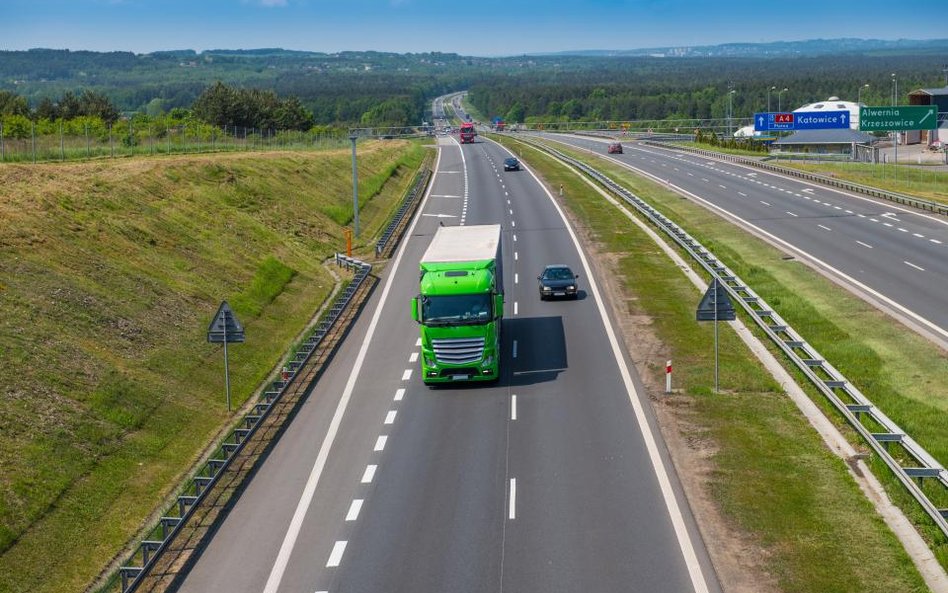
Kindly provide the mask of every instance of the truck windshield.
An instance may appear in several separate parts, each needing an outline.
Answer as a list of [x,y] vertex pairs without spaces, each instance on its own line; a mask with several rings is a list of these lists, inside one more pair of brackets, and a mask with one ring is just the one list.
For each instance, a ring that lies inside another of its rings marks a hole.
[[469,295],[431,296],[422,298],[422,319],[425,324],[434,325],[452,325],[483,324],[492,320],[490,294],[473,294]]

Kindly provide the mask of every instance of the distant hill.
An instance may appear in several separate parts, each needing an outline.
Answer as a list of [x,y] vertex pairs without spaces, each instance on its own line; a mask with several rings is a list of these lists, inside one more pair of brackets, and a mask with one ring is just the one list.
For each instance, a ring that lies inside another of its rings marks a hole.
[[902,53],[923,53],[948,51],[948,39],[914,40],[909,39],[889,40],[849,38],[821,39],[798,41],[782,41],[763,43],[734,43],[700,46],[676,46],[619,50],[586,50],[559,52],[544,55],[578,56],[659,57],[750,57],[754,58],[795,57],[813,57],[823,55],[856,54],[895,55]]

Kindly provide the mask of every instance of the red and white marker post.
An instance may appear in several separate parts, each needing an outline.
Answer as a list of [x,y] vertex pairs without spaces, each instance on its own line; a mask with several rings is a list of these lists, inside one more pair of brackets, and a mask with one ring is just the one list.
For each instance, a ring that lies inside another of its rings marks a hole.
[[665,393],[670,394],[672,390],[671,386],[672,376],[672,361],[668,360],[666,364],[665,370],[666,376],[666,382]]

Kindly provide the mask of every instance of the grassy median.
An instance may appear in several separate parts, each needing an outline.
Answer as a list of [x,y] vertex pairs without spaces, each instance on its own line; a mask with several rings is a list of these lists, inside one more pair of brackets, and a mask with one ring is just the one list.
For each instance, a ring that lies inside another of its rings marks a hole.
[[[810,425],[733,333],[721,328],[721,394],[712,395],[713,375],[712,328],[693,319],[700,294],[645,235],[581,180],[537,151],[519,144],[516,148],[552,187],[566,187],[566,204],[595,244],[601,265],[609,266],[621,279],[626,310],[636,327],[655,335],[661,343],[639,361],[640,370],[658,385],[665,359],[674,359],[679,396],[656,398],[656,407],[670,412],[691,459],[708,460],[699,496],[709,496],[733,540],[750,543],[748,555],[739,558],[708,540],[716,563],[736,565],[761,579],[749,589],[820,593],[828,591],[874,592],[927,590],[906,553],[849,476],[844,462],[830,453]],[[931,370],[946,367],[943,354],[801,264],[785,260],[782,253],[745,234],[696,205],[618,167],[587,154],[581,156],[661,209],[717,254],[854,381],[867,376],[873,384],[863,389],[884,408],[901,401],[904,416],[895,404],[891,415],[936,455],[945,460],[946,401],[931,402],[932,394],[946,394],[945,375]],[[947,564],[945,542],[930,530],[926,533],[943,563]],[[905,391],[918,376],[929,382]],[[924,404],[909,394],[929,394]]]

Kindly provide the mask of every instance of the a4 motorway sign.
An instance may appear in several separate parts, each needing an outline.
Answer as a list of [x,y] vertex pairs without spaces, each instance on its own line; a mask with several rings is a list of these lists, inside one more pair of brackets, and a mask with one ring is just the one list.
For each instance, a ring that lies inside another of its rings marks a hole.
[[755,131],[778,131],[783,130],[788,131],[826,129],[848,129],[850,125],[850,113],[847,109],[840,111],[814,112],[791,112],[787,113],[773,112],[756,113],[754,117]]
[[860,112],[859,127],[861,131],[888,131],[936,129],[938,119],[937,106],[893,106],[891,107],[861,107]]

